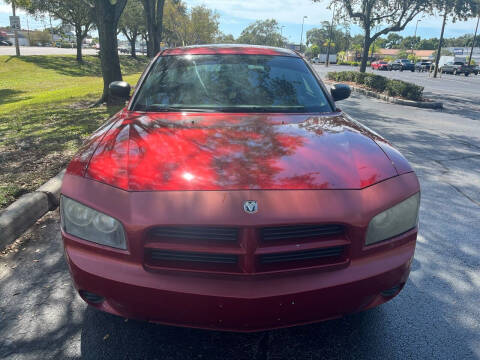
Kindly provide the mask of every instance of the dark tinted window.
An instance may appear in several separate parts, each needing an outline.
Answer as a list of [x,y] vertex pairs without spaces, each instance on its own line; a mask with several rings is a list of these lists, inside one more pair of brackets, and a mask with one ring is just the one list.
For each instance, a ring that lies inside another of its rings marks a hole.
[[302,59],[288,56],[238,55],[184,55],[159,57],[141,88],[134,104],[134,110],[155,111],[182,109],[188,110],[237,112],[252,111],[285,112],[328,112],[333,111],[320,85]]

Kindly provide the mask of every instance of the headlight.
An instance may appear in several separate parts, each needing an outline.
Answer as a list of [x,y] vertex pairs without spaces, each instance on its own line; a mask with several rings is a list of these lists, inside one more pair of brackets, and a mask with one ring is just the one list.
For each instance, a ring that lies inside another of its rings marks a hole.
[[61,200],[60,209],[62,217],[62,227],[65,232],[85,240],[99,244],[121,249],[126,249],[126,241],[123,227],[119,221],[107,215],[92,209],[80,203],[62,195]]
[[420,193],[418,193],[397,204],[391,208],[375,216],[370,222],[367,230],[366,241],[366,245],[368,245],[394,237],[407,231],[415,227],[418,223],[418,213],[420,201]]

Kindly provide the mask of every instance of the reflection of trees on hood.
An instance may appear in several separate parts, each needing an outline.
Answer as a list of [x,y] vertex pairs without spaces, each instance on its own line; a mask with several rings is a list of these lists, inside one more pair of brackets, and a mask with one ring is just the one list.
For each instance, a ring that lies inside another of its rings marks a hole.
[[[277,166],[277,160],[293,153],[304,144],[300,136],[279,132],[277,126],[267,122],[263,117],[250,117],[244,123],[202,126],[202,119],[195,123],[178,123],[171,121],[151,120],[143,115],[135,118],[122,121],[116,124],[106,136],[91,160],[88,172],[89,177],[131,190],[140,189],[145,190],[158,188],[167,189],[178,189],[180,182],[183,187],[205,189],[269,188],[275,183],[276,177],[283,169]],[[182,177],[186,172],[194,176],[193,183],[183,183]]]

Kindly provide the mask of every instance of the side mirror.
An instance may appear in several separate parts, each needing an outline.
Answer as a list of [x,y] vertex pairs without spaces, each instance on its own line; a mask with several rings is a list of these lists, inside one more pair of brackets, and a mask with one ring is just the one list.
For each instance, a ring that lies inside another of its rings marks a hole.
[[130,97],[131,86],[126,82],[124,81],[115,81],[111,83],[110,83],[109,87],[110,93],[112,96],[124,99],[129,99]]
[[330,89],[332,97],[333,97],[334,101],[339,101],[348,98],[351,94],[351,89],[348,85],[344,84],[335,84]]

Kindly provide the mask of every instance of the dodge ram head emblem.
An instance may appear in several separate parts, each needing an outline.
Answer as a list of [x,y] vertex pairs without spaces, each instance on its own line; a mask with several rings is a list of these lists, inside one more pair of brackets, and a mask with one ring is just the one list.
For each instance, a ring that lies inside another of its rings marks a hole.
[[258,210],[258,206],[257,201],[253,200],[247,200],[246,202],[245,200],[243,207],[245,212],[251,214],[253,214],[257,212]]

